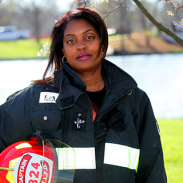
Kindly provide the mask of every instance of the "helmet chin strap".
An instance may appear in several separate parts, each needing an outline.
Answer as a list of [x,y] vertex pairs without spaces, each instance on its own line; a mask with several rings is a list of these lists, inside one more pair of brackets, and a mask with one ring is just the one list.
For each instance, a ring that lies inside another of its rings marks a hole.
[[0,171],[1,170],[14,171],[14,169],[10,168],[0,167]]
[[43,171],[44,164],[44,160],[45,148],[44,146],[45,144],[44,140],[42,138],[42,145],[43,149],[42,162],[41,175],[39,179],[39,182],[41,182]]

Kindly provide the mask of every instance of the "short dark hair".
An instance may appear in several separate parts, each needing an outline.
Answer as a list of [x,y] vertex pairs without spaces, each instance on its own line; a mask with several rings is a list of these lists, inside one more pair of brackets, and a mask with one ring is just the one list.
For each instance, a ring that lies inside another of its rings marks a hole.
[[71,10],[60,17],[53,28],[51,36],[52,41],[51,43],[49,61],[47,67],[43,76],[44,84],[45,82],[45,77],[49,69],[53,67],[54,71],[61,69],[61,65],[62,57],[64,56],[62,51],[63,45],[63,38],[65,29],[68,23],[75,19],[79,20],[80,19],[84,19],[93,25],[96,29],[100,37],[101,41],[100,45],[102,49],[98,50],[100,55],[101,51],[103,52],[102,57],[103,60],[106,56],[106,52],[108,47],[108,37],[107,28],[105,23],[98,13],[88,8],[77,8]]

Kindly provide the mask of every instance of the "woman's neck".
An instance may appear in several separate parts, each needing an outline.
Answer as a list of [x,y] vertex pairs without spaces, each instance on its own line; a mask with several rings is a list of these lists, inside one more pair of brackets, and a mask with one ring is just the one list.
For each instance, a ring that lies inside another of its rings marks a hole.
[[99,91],[103,89],[105,85],[105,83],[102,77],[101,72],[101,68],[99,69],[95,72],[88,72],[80,74],[79,75],[85,84],[86,84],[87,88],[86,90],[89,91],[93,92],[95,91]]

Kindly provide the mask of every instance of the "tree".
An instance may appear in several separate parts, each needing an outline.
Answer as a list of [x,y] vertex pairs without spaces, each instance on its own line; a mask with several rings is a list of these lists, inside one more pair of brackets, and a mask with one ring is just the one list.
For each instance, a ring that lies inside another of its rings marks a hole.
[[[40,17],[41,11],[47,7],[46,5],[49,3],[49,8],[51,4],[52,5],[54,6],[54,5],[53,1],[47,0],[41,2],[41,4],[39,0],[36,1],[34,0],[29,1],[32,3],[32,12],[33,14],[29,17],[32,18],[35,29],[35,33],[37,37],[38,42],[39,41],[39,37],[38,37],[42,24],[40,20],[41,19]],[[164,32],[170,36],[174,39],[180,44],[183,45],[183,40],[178,37],[174,32],[164,26],[153,17],[150,13],[143,5],[140,0],[133,0],[133,1],[146,17],[160,30]],[[169,7],[177,13],[174,13],[171,11],[168,12],[168,14],[175,17],[176,18],[180,19],[182,23],[181,23],[183,26],[183,19],[180,18],[182,12],[183,6],[182,4],[180,7],[175,3],[171,3],[173,2],[170,0],[164,0],[171,5]],[[120,9],[121,8],[128,7],[132,0],[114,0],[117,2],[116,6],[112,6],[111,5],[112,9],[108,11],[104,17],[104,18],[113,12],[114,12]],[[177,22],[173,20],[173,24],[176,26],[178,26]],[[87,3],[90,3],[90,0],[86,0]],[[21,6],[23,1],[20,1],[22,2],[18,4]],[[106,0],[104,1],[108,2],[111,0]],[[83,0],[78,0],[78,2],[82,1]],[[40,8],[40,4],[42,7],[43,8]],[[1,0],[0,0],[1,3],[3,1]],[[105,0],[100,0],[103,1]],[[162,0],[158,0],[160,1]]]
[[[148,19],[160,30],[164,32],[170,36],[174,39],[181,45],[183,45],[183,40],[177,36],[177,35],[167,28],[160,23],[154,18],[153,17],[142,4],[139,0],[133,0],[133,1],[139,8]],[[112,13],[113,12],[119,10],[121,8],[127,7],[126,4],[132,1],[130,0],[115,0],[118,2],[115,7],[112,7],[112,9],[106,13],[105,17]],[[180,19],[182,18],[179,17],[182,12],[183,5],[180,6],[182,7],[177,7],[179,6],[175,3],[171,3],[173,2],[170,0],[166,0],[171,6],[170,8],[176,11],[176,17],[174,13],[173,15],[171,10],[169,13],[170,15]],[[109,3],[110,3],[110,0],[104,0]],[[175,21],[174,20],[174,25],[177,25]],[[183,18],[182,20],[182,25],[183,23]],[[160,1],[162,0],[158,0]]]
[[[28,2],[21,1],[21,2],[17,0],[17,3],[20,5],[22,12],[26,17],[26,21],[28,20],[33,28],[33,32],[36,37],[37,42],[39,42],[39,38],[41,34],[42,31],[43,33],[42,29],[48,29],[48,27],[49,26],[45,27],[45,22],[47,25],[49,24],[53,24],[50,26],[51,28],[54,23],[53,18],[54,15],[57,10],[56,3],[52,2],[54,1],[47,0],[41,1],[43,0],[31,0]],[[48,5],[49,3],[49,7]],[[51,20],[50,18],[51,16]],[[51,23],[52,21],[53,23]]]
[[18,29],[26,29],[24,28],[31,30],[32,34],[35,35],[37,42],[39,42],[39,39],[40,35],[45,35],[43,34],[49,35],[54,24],[54,20],[59,19],[57,18],[61,15],[58,13],[56,1],[55,2],[48,0],[28,0],[30,1],[22,0],[5,0],[7,1],[2,1],[0,8],[0,18],[1,16],[0,23],[2,25],[16,25]]
[[[0,2],[1,4],[0,9],[0,25],[11,25],[13,20],[15,19],[13,18],[17,16],[17,12],[16,10],[18,9],[18,5],[14,3],[15,2],[9,0],[9,1],[5,3],[5,2],[1,0]],[[4,3],[1,3],[2,1]]]
[[157,22],[152,16],[144,7],[140,2],[139,0],[133,0],[140,9],[148,19],[162,31],[169,35],[170,36],[174,39],[180,44],[183,45],[183,40],[178,37],[178,36],[168,29],[164,27],[161,23]]

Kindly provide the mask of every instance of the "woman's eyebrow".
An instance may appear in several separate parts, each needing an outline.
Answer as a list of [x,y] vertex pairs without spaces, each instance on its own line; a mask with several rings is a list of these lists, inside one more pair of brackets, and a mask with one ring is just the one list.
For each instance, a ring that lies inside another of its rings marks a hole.
[[84,32],[82,33],[84,34],[90,31],[95,31],[93,29],[89,29]]
[[[83,34],[84,34],[90,31],[95,31],[93,29],[89,29],[83,32]],[[65,37],[70,36],[76,36],[73,34],[69,34],[65,35]]]
[[65,35],[65,37],[70,36],[74,36],[74,34],[69,34]]

